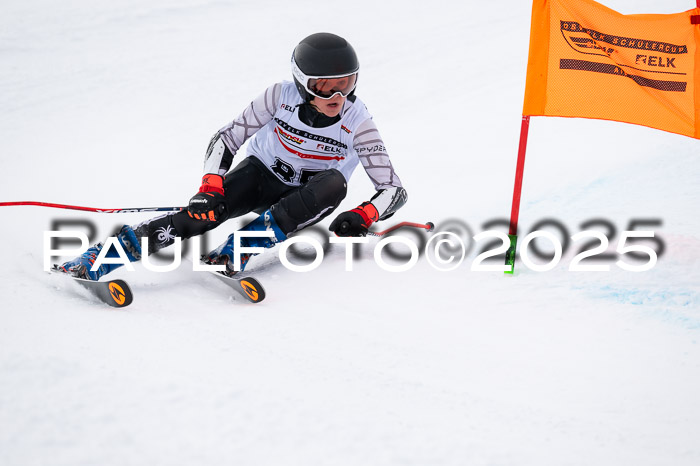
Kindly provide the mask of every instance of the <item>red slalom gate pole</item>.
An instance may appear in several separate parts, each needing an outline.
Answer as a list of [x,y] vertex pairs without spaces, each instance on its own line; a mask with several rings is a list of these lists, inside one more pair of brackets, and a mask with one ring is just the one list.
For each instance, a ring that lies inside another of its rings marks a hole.
[[510,271],[504,272],[512,274],[514,270],[515,257],[517,242],[517,229],[521,196],[526,151],[530,119],[530,115],[523,115],[522,120],[519,146],[516,170],[509,230],[510,246],[506,254],[505,264],[510,266]]

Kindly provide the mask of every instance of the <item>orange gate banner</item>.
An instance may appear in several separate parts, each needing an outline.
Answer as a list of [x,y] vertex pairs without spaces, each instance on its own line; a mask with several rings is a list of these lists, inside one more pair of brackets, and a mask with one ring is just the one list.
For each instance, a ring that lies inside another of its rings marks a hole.
[[592,0],[533,0],[530,46],[523,115],[577,117],[619,121],[651,127],[700,139],[700,7],[676,14],[623,15]]

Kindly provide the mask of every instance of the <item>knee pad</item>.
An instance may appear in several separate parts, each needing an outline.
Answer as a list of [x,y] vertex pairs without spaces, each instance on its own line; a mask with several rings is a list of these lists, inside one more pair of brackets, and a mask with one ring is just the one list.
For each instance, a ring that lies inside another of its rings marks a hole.
[[347,192],[347,182],[341,172],[333,168],[316,174],[310,181],[287,194],[278,202],[271,207],[272,213],[283,232],[289,234],[318,222],[331,213],[345,197]]
[[343,174],[339,171],[335,169],[329,169],[316,174],[309,182],[302,186],[302,189],[307,187],[312,192],[319,203],[325,205],[332,205],[336,208],[347,194],[347,182]]

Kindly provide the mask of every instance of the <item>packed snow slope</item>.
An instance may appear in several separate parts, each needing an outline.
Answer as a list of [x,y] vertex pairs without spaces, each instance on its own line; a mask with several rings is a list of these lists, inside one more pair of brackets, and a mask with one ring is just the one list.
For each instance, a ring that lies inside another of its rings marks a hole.
[[[610,236],[610,253],[632,221],[652,221],[632,228],[653,230],[659,242],[639,243],[663,249],[656,265],[647,272],[625,272],[608,259],[608,272],[572,272],[568,268],[585,241],[570,244],[559,265],[541,273],[519,264],[515,276],[470,270],[487,240],[472,247],[463,264],[449,272],[437,271],[424,256],[407,272],[388,272],[373,261],[376,238],[360,249],[353,271],[345,271],[345,250],[334,245],[316,270],[299,274],[283,267],[275,249],[254,259],[249,267],[267,287],[268,298],[258,306],[243,302],[212,277],[194,271],[189,258],[175,272],[119,271],[135,290],[135,303],[121,311],[106,307],[68,281],[44,272],[44,232],[63,222],[90,222],[97,228],[93,240],[104,240],[118,225],[143,222],[150,214],[100,214],[32,207],[2,207],[0,297],[0,462],[3,466],[240,464],[245,465],[700,465],[700,217],[700,147],[697,140],[626,124],[578,119],[532,119],[520,221],[523,235],[545,218],[559,223],[569,237],[592,226]],[[0,21],[0,201],[32,200],[106,208],[184,205],[199,186],[204,152],[212,133],[232,119],[270,83],[291,78],[288,59],[295,44],[312,32],[329,31],[345,37],[356,47],[362,66],[357,92],[372,113],[409,195],[408,205],[377,230],[399,221],[436,222],[438,232],[468,227],[465,239],[487,229],[505,230],[501,221],[509,217],[528,50],[530,1],[357,2],[169,0],[84,1],[5,0]],[[606,5],[623,13],[674,13],[695,7],[693,0],[605,0]],[[341,210],[349,209],[373,195],[370,181],[358,167]],[[213,248],[246,219],[235,219],[207,235]],[[401,234],[417,243],[432,236],[408,231]],[[536,228],[564,238],[552,222]],[[327,219],[313,235],[326,236]],[[549,242],[540,238],[534,243],[546,252]]]

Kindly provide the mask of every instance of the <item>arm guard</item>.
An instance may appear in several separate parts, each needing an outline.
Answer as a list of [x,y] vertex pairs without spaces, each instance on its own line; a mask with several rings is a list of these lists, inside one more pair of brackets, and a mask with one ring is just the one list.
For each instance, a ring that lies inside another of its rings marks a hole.
[[372,197],[371,202],[377,210],[378,216],[378,220],[384,220],[390,217],[407,202],[407,191],[402,187],[392,187],[380,190]]

